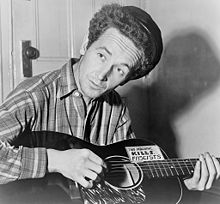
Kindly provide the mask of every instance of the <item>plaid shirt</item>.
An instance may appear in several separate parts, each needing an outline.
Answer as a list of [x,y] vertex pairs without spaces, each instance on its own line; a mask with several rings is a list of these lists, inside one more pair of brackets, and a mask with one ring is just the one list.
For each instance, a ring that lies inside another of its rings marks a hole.
[[33,148],[23,147],[15,148],[9,144],[20,133],[24,131],[27,126],[36,131],[44,130],[60,132],[69,134],[98,145],[105,145],[130,138],[134,138],[134,134],[131,130],[130,125],[130,120],[127,108],[123,104],[119,95],[114,90],[96,99],[92,100],[86,108],[81,95],[78,91],[76,85],[72,65],[74,62],[70,61],[58,70],[42,74],[23,81],[8,97],[0,107],[0,183],[6,183],[18,179],[43,177],[47,169],[47,154],[45,148]]

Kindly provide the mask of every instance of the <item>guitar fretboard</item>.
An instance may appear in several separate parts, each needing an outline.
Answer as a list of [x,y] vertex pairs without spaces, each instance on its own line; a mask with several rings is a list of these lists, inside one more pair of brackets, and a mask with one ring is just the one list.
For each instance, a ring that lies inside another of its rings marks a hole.
[[[183,176],[183,177],[192,175],[194,171],[195,166],[198,159],[168,159],[166,160],[149,161],[145,162],[139,164],[141,167],[143,171],[148,178],[163,178],[179,176]],[[218,158],[218,161],[220,161],[220,158]]]

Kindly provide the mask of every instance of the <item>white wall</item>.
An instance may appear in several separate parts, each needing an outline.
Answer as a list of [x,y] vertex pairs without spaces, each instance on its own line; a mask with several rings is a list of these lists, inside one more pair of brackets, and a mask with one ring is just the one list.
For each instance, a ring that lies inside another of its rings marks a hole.
[[[192,71],[187,70],[188,77],[184,76],[185,81],[179,82],[174,80],[174,76],[181,81],[181,77],[176,74],[183,73],[173,69],[169,71],[169,67],[166,66],[167,71],[160,71],[171,76],[166,78],[171,86],[169,89],[177,98],[189,93],[187,104],[182,108],[177,109],[170,119],[171,126],[175,134],[177,141],[179,155],[183,157],[196,156],[202,152],[209,151],[218,156],[220,155],[220,20],[220,0],[184,0],[167,0],[163,1],[159,0],[148,0],[146,11],[148,10],[160,26],[163,34],[165,51],[164,55],[160,64],[159,69],[163,69],[165,64],[176,65],[176,69],[185,67],[187,69],[187,63]],[[154,72],[155,83],[159,83],[158,73]],[[175,82],[179,87],[179,92],[171,88],[175,86]],[[183,86],[193,90],[185,90]],[[189,59],[191,55],[194,59]],[[175,45],[170,48],[169,45]],[[169,61],[173,59],[173,63]],[[188,60],[189,62],[184,62]],[[188,79],[193,81],[188,81]]]

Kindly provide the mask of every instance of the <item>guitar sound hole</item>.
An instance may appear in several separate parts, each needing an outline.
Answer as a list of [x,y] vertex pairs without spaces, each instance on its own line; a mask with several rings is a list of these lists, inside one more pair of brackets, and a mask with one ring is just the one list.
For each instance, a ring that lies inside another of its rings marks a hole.
[[129,159],[125,157],[121,156],[113,156],[106,158],[106,160],[105,161],[108,167],[108,171],[105,175],[105,181],[106,181],[111,185],[119,189],[123,189],[125,190],[132,189],[136,187],[142,182],[143,178],[143,173],[139,165],[135,163],[131,163]]

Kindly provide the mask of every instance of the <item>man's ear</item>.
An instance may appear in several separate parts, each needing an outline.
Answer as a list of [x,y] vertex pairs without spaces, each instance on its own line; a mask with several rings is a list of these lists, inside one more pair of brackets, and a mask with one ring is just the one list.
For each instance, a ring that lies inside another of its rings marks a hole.
[[80,48],[80,55],[84,55],[87,49],[87,45],[89,40],[88,39],[88,34],[87,32],[84,36],[83,41]]

